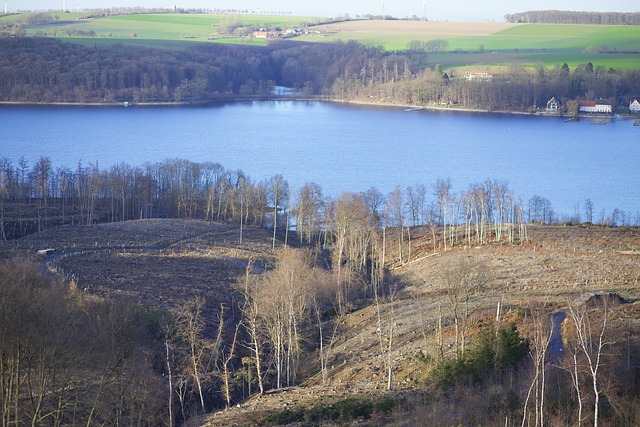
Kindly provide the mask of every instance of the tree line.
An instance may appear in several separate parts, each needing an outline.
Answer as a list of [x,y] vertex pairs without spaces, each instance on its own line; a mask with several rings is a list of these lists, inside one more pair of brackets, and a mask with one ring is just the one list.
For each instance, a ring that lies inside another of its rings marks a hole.
[[471,75],[457,75],[445,72],[439,65],[414,73],[409,61],[390,64],[383,60],[382,62],[369,61],[359,72],[340,76],[332,86],[332,97],[341,100],[361,100],[369,102],[394,102],[404,105],[431,106],[459,106],[475,109],[519,111],[533,111],[546,108],[547,101],[554,97],[562,102],[560,113],[577,114],[577,99],[603,99],[615,107],[622,100],[622,107],[627,107],[630,99],[640,92],[640,77],[637,70],[618,71],[590,63],[582,64],[571,70],[567,64],[557,67],[538,66],[532,69],[515,64],[510,64],[504,72],[476,79]]
[[355,212],[364,210],[374,216],[373,221],[381,227],[397,227],[402,245],[410,243],[409,227],[430,226],[433,234],[444,233],[439,244],[445,248],[461,243],[484,243],[492,239],[514,241],[524,237],[524,223],[548,224],[560,221],[589,222],[617,226],[638,224],[638,215],[618,209],[609,213],[599,212],[589,198],[568,217],[556,215],[549,199],[535,195],[524,201],[506,182],[489,179],[469,185],[467,189],[456,192],[450,179],[440,179],[431,185],[419,184],[400,187],[385,195],[374,187],[360,194],[330,198],[317,183],[309,182],[294,190],[282,175],[276,174],[267,179],[256,181],[241,170],[228,170],[218,163],[172,159],[135,167],[123,162],[103,169],[96,164],[79,163],[75,168],[55,167],[48,157],[41,157],[32,164],[23,157],[16,162],[4,158],[0,159],[0,239],[11,239],[59,225],[83,225],[160,217],[201,219],[267,227],[273,231],[274,243],[278,233],[294,229],[299,240],[311,245],[325,243],[330,226],[340,227],[334,217],[343,203]]
[[640,25],[640,13],[634,12],[597,12],[575,11],[542,10],[530,11],[505,15],[505,21],[511,23],[536,23],[559,24],[619,25]]
[[242,45],[200,44],[182,49],[157,49],[126,46],[116,43],[110,46],[89,47],[42,38],[0,38],[0,101],[105,103],[122,102],[178,102],[209,101],[224,98],[252,95],[269,96],[275,84],[301,89],[307,94],[322,94],[344,70],[358,70],[367,59],[382,55],[378,49],[368,48],[356,43],[335,43],[324,45],[275,43],[265,48]]

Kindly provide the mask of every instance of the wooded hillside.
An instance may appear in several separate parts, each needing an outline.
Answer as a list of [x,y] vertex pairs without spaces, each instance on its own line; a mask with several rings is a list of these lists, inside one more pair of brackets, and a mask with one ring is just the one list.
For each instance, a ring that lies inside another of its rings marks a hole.
[[429,53],[423,50],[409,50],[402,52],[389,52],[352,42],[302,44],[282,41],[263,47],[212,44],[194,45],[181,49],[155,49],[120,45],[88,47],[49,39],[25,38],[0,38],[0,101],[42,103],[58,102],[97,103],[132,102],[189,102],[208,101],[245,96],[270,96],[274,84],[296,88],[302,96],[320,95],[335,99],[419,105],[457,105],[474,108],[528,111],[545,105],[547,100],[554,96],[566,105],[568,101],[578,99],[604,99],[615,105],[620,102],[623,106],[640,94],[639,70],[620,71],[600,65],[582,64],[572,70],[567,66],[549,68],[541,65],[533,69],[515,65],[490,73],[491,78],[477,79],[436,66],[432,69],[422,64]]

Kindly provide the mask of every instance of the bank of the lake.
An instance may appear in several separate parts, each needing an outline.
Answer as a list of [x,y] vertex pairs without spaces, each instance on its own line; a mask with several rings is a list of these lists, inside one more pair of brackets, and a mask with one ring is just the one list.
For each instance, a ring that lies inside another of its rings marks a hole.
[[287,95],[277,96],[236,96],[222,97],[214,99],[191,101],[161,102],[137,102],[133,101],[113,102],[88,102],[84,103],[76,102],[20,102],[2,101],[0,105],[33,106],[106,107],[170,107],[193,106],[213,106],[236,102],[262,102],[281,101],[304,102],[323,102],[341,104],[349,104],[370,107],[379,107],[404,109],[406,111],[444,111],[468,113],[479,113],[520,115],[527,116],[560,117],[571,119],[607,118],[612,119],[637,119],[639,114],[608,114],[586,113],[570,115],[551,113],[544,110],[532,111],[473,108],[464,107],[457,105],[434,105],[406,104],[390,102],[382,102],[367,100],[343,100],[322,96],[307,96],[303,97]]

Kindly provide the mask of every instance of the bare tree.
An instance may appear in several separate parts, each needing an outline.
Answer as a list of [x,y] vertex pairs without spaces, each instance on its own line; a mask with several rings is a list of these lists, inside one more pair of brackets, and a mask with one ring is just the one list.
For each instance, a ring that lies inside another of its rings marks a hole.
[[387,225],[395,228],[397,232],[398,244],[398,251],[400,259],[400,264],[404,263],[403,251],[405,218],[403,194],[401,188],[397,187],[394,191],[388,194],[384,214],[385,222]]
[[275,249],[276,236],[279,210],[283,208],[283,205],[288,198],[288,194],[289,190],[287,181],[280,175],[276,175],[269,179],[268,187],[269,193],[269,199],[273,205],[273,233],[272,248]]
[[251,353],[255,364],[258,387],[260,395],[264,394],[265,389],[263,379],[263,375],[262,364],[264,335],[260,317],[261,309],[261,304],[258,297],[259,293],[259,279],[250,280],[247,272],[245,283],[245,289],[244,293],[246,301],[243,310],[243,324],[249,335],[249,340],[244,345]]
[[203,376],[206,369],[204,365],[207,349],[202,334],[205,327],[205,323],[203,317],[204,300],[199,296],[183,302],[176,313],[177,333],[185,342],[187,346],[187,362],[184,370],[194,382],[196,387],[202,413],[205,413],[205,408],[203,388]]
[[298,193],[294,213],[296,217],[296,230],[300,241],[306,240],[307,244],[311,244],[313,239],[319,239],[321,230],[321,212],[324,206],[324,200],[320,186],[315,183],[306,183]]
[[589,223],[593,223],[594,205],[590,198],[587,198],[584,202],[585,221]]
[[236,324],[231,344],[222,350],[222,372],[221,372],[223,383],[223,393],[227,408],[229,408],[231,404],[231,384],[230,380],[231,366],[231,362],[236,354],[236,346],[240,329],[242,325],[241,321]]
[[553,327],[550,321],[551,318],[545,304],[529,304],[529,310],[531,321],[531,334],[529,338],[529,354],[533,364],[533,378],[525,399],[523,410],[523,414],[522,427],[524,427],[529,419],[529,403],[532,393],[534,393],[535,401],[535,427],[544,426],[544,404],[548,350],[552,335]]
[[370,187],[364,194],[364,198],[368,207],[378,222],[380,221],[381,210],[385,203],[385,199],[382,193],[378,189],[374,187]]
[[456,356],[458,359],[464,357],[465,345],[467,334],[471,326],[471,316],[477,308],[475,297],[483,291],[488,286],[492,279],[491,275],[483,266],[465,261],[460,261],[444,269],[442,278],[449,311],[453,319],[455,330],[455,340]]
[[438,201],[439,217],[444,230],[443,235],[444,250],[447,251],[447,242],[448,238],[447,231],[448,211],[451,194],[451,181],[448,177],[446,180],[438,179],[434,185],[434,194]]
[[[50,188],[50,182],[52,171],[52,161],[47,157],[41,157],[34,166],[33,175],[33,179],[35,183],[35,186],[42,201],[42,205],[44,212],[44,225],[46,228],[47,222],[47,211],[48,206],[47,202]],[[39,221],[39,231],[43,230],[42,229]],[[38,215],[40,214],[40,210],[38,210]]]
[[593,409],[594,413],[594,427],[598,427],[600,415],[599,413],[601,389],[601,370],[604,360],[606,348],[613,345],[615,341],[612,337],[612,322],[617,302],[614,296],[608,293],[585,294],[580,298],[576,298],[573,303],[569,305],[569,313],[574,325],[576,343],[584,356],[594,395]]
[[5,202],[5,198],[8,191],[7,187],[8,185],[8,179],[7,174],[5,170],[0,170],[0,240],[6,240],[5,226],[4,224]]

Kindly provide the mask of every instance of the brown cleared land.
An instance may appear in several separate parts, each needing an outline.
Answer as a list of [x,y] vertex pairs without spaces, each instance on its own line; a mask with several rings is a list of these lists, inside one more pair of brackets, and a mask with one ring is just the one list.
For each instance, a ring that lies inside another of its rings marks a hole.
[[400,20],[363,20],[361,21],[350,21],[317,26],[315,29],[328,32],[357,33],[378,33],[406,35],[455,36],[487,36],[519,25],[521,24],[499,23],[478,23],[456,22],[408,21]]
[[[309,378],[303,386],[270,391],[263,396],[256,396],[229,409],[205,416],[191,424],[211,427],[235,425],[258,425],[266,414],[302,406],[325,405],[350,397],[373,399],[386,396],[386,374],[377,329],[379,316],[384,334],[393,323],[393,396],[403,396],[421,389],[430,366],[415,360],[416,353],[435,354],[437,316],[441,306],[446,317],[443,331],[446,356],[451,356],[454,348],[454,327],[449,317],[443,279],[447,267],[465,261],[491,271],[492,279],[488,288],[474,298],[471,337],[484,324],[491,324],[496,315],[496,305],[501,301],[503,322],[515,321],[520,328],[525,326],[517,312],[531,303],[546,303],[550,311],[565,310],[568,303],[584,292],[615,292],[626,300],[618,311],[632,337],[640,330],[640,229],[593,226],[551,226],[527,225],[528,241],[513,245],[502,243],[468,247],[462,243],[452,250],[442,251],[438,237],[435,256],[430,229],[423,227],[412,228],[412,262],[399,263],[395,234],[390,230],[387,236],[387,285],[398,290],[392,302],[387,296],[381,301],[379,313],[372,301],[363,302],[339,321],[336,342],[328,350],[327,383],[323,385],[316,351],[311,346],[302,363],[304,377]],[[5,243],[5,256],[31,253],[46,246],[73,253],[51,264],[58,272],[74,275],[80,288],[90,295],[133,299],[148,307],[172,308],[197,294],[207,299],[209,313],[224,304],[230,307],[246,271],[246,262],[272,265],[271,232],[254,226],[245,230],[243,244],[239,244],[238,227],[229,224],[169,219],[152,219],[81,227],[61,227]],[[392,420],[386,420],[379,425],[395,425]]]
[[[638,291],[640,287],[640,231],[636,228],[615,228],[592,226],[544,226],[530,225],[527,230],[530,241],[517,245],[497,244],[475,247],[460,247],[432,256],[433,244],[427,228],[412,228],[413,249],[416,257],[410,264],[396,265],[387,278],[388,282],[397,284],[400,289],[392,304],[387,297],[379,307],[383,333],[388,333],[388,324],[394,323],[393,378],[393,396],[422,389],[419,385],[427,376],[428,367],[413,358],[417,353],[434,354],[438,308],[441,303],[445,316],[449,316],[442,275],[446,268],[464,260],[492,272],[493,279],[488,289],[474,299],[475,312],[472,316],[472,336],[483,324],[491,324],[496,314],[496,303],[502,302],[502,318],[504,322],[514,321],[521,327],[524,320],[517,318],[518,309],[532,303],[547,303],[550,311],[564,310],[573,299],[584,292],[610,291],[616,293],[627,300],[619,310],[630,331],[640,330]],[[326,405],[350,397],[373,399],[391,395],[386,390],[386,377],[377,334],[377,310],[373,303],[346,315],[339,328],[339,337],[331,352],[328,369],[328,382],[323,385],[319,374],[314,375],[303,386],[268,392],[263,396],[256,396],[237,406],[203,417],[200,426],[221,427],[231,425],[258,425],[266,414],[303,406]],[[447,319],[444,328],[445,353],[451,358],[453,350],[454,325]],[[393,233],[388,233],[389,258],[397,258]],[[313,373],[320,371],[312,353],[305,363]],[[408,422],[385,420],[379,425],[419,425]]]

